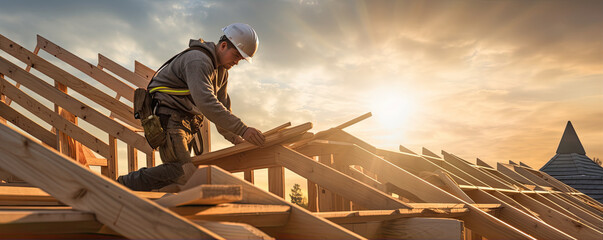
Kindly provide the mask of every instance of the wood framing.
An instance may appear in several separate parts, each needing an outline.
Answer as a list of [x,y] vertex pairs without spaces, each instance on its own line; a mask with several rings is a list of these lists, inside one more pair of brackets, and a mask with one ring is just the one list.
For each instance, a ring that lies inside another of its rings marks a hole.
[[237,178],[217,167],[211,166],[211,184],[236,184],[242,186],[243,194],[243,198],[242,203],[289,205],[291,209],[289,220],[284,226],[278,227],[271,227],[261,228],[263,231],[276,238],[295,238],[312,239],[316,238],[327,239],[363,239],[362,237],[354,233],[328,221],[314,216],[308,211],[286,201],[272,194],[257,188],[242,179]]
[[2,168],[31,183],[35,184],[61,201],[70,205],[77,209],[95,213],[96,219],[124,236],[131,238],[210,238],[219,239],[219,236],[202,228],[183,218],[168,211],[154,203],[137,197],[123,187],[103,177],[97,175],[51,150],[26,137],[19,134],[5,125],[0,124],[0,139],[3,143],[0,147],[0,162]]

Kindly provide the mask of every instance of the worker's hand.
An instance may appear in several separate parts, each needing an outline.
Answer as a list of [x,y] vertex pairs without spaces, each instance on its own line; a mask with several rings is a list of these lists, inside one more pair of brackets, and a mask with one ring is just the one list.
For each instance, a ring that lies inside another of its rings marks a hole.
[[261,131],[251,127],[248,127],[246,131],[244,133],[242,137],[247,141],[255,145],[260,146],[264,144],[265,138]]
[[237,135],[234,139],[234,140],[233,144],[236,145],[240,144],[245,142],[245,140],[241,137]]

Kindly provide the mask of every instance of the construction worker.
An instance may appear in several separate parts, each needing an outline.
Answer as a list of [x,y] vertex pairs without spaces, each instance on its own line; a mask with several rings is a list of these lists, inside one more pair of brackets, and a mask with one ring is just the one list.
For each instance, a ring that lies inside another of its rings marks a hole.
[[222,29],[224,34],[217,44],[210,42],[205,42],[201,39],[197,40],[190,40],[188,49],[170,59],[158,72],[148,85],[148,89],[157,103],[154,112],[159,118],[166,135],[165,143],[159,146],[159,151],[163,164],[155,167],[141,169],[119,177],[117,181],[133,190],[148,191],[161,188],[174,183],[183,184],[188,180],[190,169],[194,167],[191,162],[190,144],[194,133],[199,128],[200,118],[204,116],[216,125],[218,132],[235,145],[246,141],[256,145],[262,145],[265,139],[261,131],[253,127],[249,127],[238,117],[233,114],[230,109],[231,101],[227,93],[228,75],[228,70],[237,65],[240,60],[244,59],[251,63],[259,43],[257,35],[253,28],[246,24],[236,23],[227,26]]

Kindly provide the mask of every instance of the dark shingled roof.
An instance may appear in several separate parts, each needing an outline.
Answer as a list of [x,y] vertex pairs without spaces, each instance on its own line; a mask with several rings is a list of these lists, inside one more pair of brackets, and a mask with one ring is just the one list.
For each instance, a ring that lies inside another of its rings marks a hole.
[[569,120],[557,150],[557,154],[546,163],[540,170],[581,192],[590,196],[598,201],[603,203],[603,168],[594,162],[587,156],[583,147],[571,123]]

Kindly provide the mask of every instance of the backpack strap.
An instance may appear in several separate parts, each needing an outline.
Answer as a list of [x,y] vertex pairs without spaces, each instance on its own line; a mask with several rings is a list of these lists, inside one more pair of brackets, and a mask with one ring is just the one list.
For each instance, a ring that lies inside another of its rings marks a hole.
[[[209,50],[205,48],[197,46],[193,46],[195,47],[190,47],[186,49],[178,54],[174,56],[164,63],[155,73],[152,78],[153,79],[159,72],[176,58],[187,52],[192,50],[196,50],[204,52],[212,61],[212,64],[214,68],[218,65],[216,61]],[[155,87],[151,89],[149,89],[149,93],[160,92],[172,95],[190,95],[190,93],[189,89],[179,89],[162,86],[158,86],[160,87]]]

